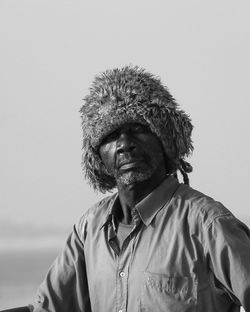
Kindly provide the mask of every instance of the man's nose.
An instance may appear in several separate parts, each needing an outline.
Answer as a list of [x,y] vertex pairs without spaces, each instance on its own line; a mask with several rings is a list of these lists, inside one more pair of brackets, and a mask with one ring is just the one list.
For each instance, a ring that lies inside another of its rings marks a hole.
[[121,132],[117,140],[117,144],[116,151],[118,154],[122,154],[128,152],[132,152],[136,147],[134,142],[131,136],[128,132]]

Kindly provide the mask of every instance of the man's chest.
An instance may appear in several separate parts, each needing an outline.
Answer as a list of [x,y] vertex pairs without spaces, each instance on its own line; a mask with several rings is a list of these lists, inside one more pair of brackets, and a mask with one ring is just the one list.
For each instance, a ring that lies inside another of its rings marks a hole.
[[[133,311],[134,307],[137,307],[135,311],[151,311],[152,303],[158,305],[157,311],[168,311],[165,307],[172,306],[171,311],[187,311],[197,302],[197,278],[205,270],[204,262],[201,260],[203,256],[199,245],[193,239],[188,230],[184,225],[178,224],[174,226],[168,226],[164,222],[148,226],[142,225],[128,236],[120,250],[117,249],[117,243],[114,231],[110,227],[92,238],[96,241],[85,242],[87,273],[90,277],[89,281],[90,293],[96,293],[97,289],[102,293],[101,297],[108,298],[110,302],[116,302],[118,311]],[[97,298],[93,301],[99,301],[100,297]]]

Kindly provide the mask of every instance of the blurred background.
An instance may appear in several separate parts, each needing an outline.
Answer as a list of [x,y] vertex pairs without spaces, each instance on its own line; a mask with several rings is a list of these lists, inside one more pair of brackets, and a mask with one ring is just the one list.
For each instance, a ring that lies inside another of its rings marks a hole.
[[82,101],[94,76],[105,69],[132,64],[142,66],[161,78],[184,110],[190,114],[194,125],[193,138],[195,150],[190,160],[195,170],[190,175],[191,186],[219,200],[239,218],[250,226],[250,212],[248,200],[250,165],[249,124],[250,36],[249,1],[154,0],[119,1],[74,0],[0,0],[0,86],[0,309],[32,303],[37,288],[55,257],[62,247],[75,222],[83,212],[104,195],[94,193],[84,179],[81,169],[81,132],[79,112]]

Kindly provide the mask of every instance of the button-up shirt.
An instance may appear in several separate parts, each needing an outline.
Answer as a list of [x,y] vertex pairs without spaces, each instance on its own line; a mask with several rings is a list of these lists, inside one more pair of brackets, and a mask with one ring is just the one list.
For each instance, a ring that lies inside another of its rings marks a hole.
[[220,203],[186,185],[180,183],[173,177],[169,177],[151,193],[136,205],[134,212],[134,226],[120,248],[116,234],[116,209],[119,196],[115,194],[102,200],[87,211],[76,224],[62,252],[55,261],[38,291],[38,295],[34,307],[34,311],[87,312],[135,312],[139,311],[170,312],[185,312],[189,311],[204,312],[239,312],[241,304],[246,311],[250,311],[250,234],[248,228]]

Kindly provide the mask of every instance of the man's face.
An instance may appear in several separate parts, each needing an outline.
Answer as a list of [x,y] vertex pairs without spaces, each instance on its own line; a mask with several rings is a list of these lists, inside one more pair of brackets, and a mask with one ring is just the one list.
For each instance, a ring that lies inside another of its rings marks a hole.
[[125,125],[108,135],[102,142],[99,148],[99,154],[109,174],[110,174],[115,178],[118,185],[128,185],[149,180],[152,178],[157,178],[158,175],[161,176],[166,173],[163,148],[160,141],[151,131],[147,126],[136,123],[130,123]]

